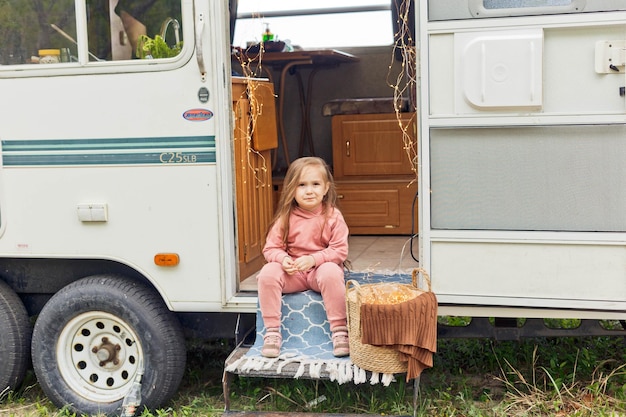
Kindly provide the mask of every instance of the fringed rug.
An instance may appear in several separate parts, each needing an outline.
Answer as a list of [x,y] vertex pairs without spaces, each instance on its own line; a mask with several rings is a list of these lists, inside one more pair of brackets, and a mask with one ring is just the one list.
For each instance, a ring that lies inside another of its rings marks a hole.
[[[293,378],[306,377],[316,379],[320,378],[322,371],[326,371],[330,380],[342,384],[350,381],[356,384],[368,382],[372,384],[382,383],[386,386],[395,380],[393,374],[368,373],[351,362],[349,357],[338,358],[333,355],[330,329],[321,295],[313,291],[283,295],[281,332],[283,340],[280,357],[276,358],[266,358],[260,355],[265,327],[260,313],[257,309],[255,343],[246,354],[226,367],[226,372],[244,374],[253,370],[273,370],[279,376],[286,365],[297,363],[299,366]],[[411,274],[394,274],[390,275],[349,272],[344,279],[356,280],[360,283],[393,282],[411,283]]]

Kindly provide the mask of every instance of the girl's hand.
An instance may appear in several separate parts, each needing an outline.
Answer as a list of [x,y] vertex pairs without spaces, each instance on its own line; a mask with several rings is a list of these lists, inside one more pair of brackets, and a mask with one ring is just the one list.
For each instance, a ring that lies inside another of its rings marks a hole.
[[295,265],[294,260],[293,262],[292,258],[287,256],[283,259],[282,263],[282,267],[285,272],[287,272],[287,274],[291,275],[298,271],[298,269]]
[[295,267],[296,267],[298,271],[307,271],[314,267],[315,265],[315,260],[312,255],[307,255],[299,258],[295,261],[293,263]]

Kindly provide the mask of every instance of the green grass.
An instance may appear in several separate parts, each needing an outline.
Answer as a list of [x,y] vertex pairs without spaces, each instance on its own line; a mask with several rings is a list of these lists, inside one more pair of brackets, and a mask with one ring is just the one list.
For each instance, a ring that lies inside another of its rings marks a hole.
[[[626,415],[626,342],[622,337],[530,338],[523,341],[496,341],[485,339],[457,339],[439,340],[434,366],[422,374],[418,396],[417,416],[613,416]],[[389,386],[362,384],[338,384],[327,381],[249,378],[235,377],[231,387],[231,409],[241,411],[306,412],[327,413],[363,413],[393,415],[413,415],[413,384],[400,379]],[[164,416],[216,416],[222,414],[224,407],[221,381],[224,361],[232,346],[226,342],[219,341],[211,343],[190,343],[187,373],[179,392],[166,408],[141,413],[143,417]],[[56,409],[44,396],[31,373],[20,390],[0,396],[0,416],[72,416],[68,411]]]

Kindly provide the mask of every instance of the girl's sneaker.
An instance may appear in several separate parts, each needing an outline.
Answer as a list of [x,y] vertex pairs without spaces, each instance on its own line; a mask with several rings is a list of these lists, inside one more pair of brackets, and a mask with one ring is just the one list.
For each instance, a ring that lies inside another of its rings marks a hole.
[[342,357],[350,355],[348,332],[348,328],[345,326],[339,326],[332,329],[333,355],[336,357]]
[[264,342],[261,352],[261,355],[268,358],[275,358],[279,356],[282,342],[282,336],[279,328],[271,328],[267,329],[263,338]]

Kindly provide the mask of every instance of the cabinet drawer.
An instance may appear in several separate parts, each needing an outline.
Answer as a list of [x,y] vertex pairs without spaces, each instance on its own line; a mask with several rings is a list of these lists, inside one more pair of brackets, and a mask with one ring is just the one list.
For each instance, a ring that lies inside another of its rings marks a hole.
[[361,187],[338,187],[338,205],[343,214],[345,219],[349,226],[381,227],[391,229],[399,227],[399,194],[397,189],[374,189],[368,190]]
[[367,234],[401,234],[406,235],[417,232],[417,213],[413,211],[413,203],[417,188],[417,184],[411,183],[411,177],[394,181],[337,181],[336,185],[338,197],[338,206],[342,213],[352,235]]

